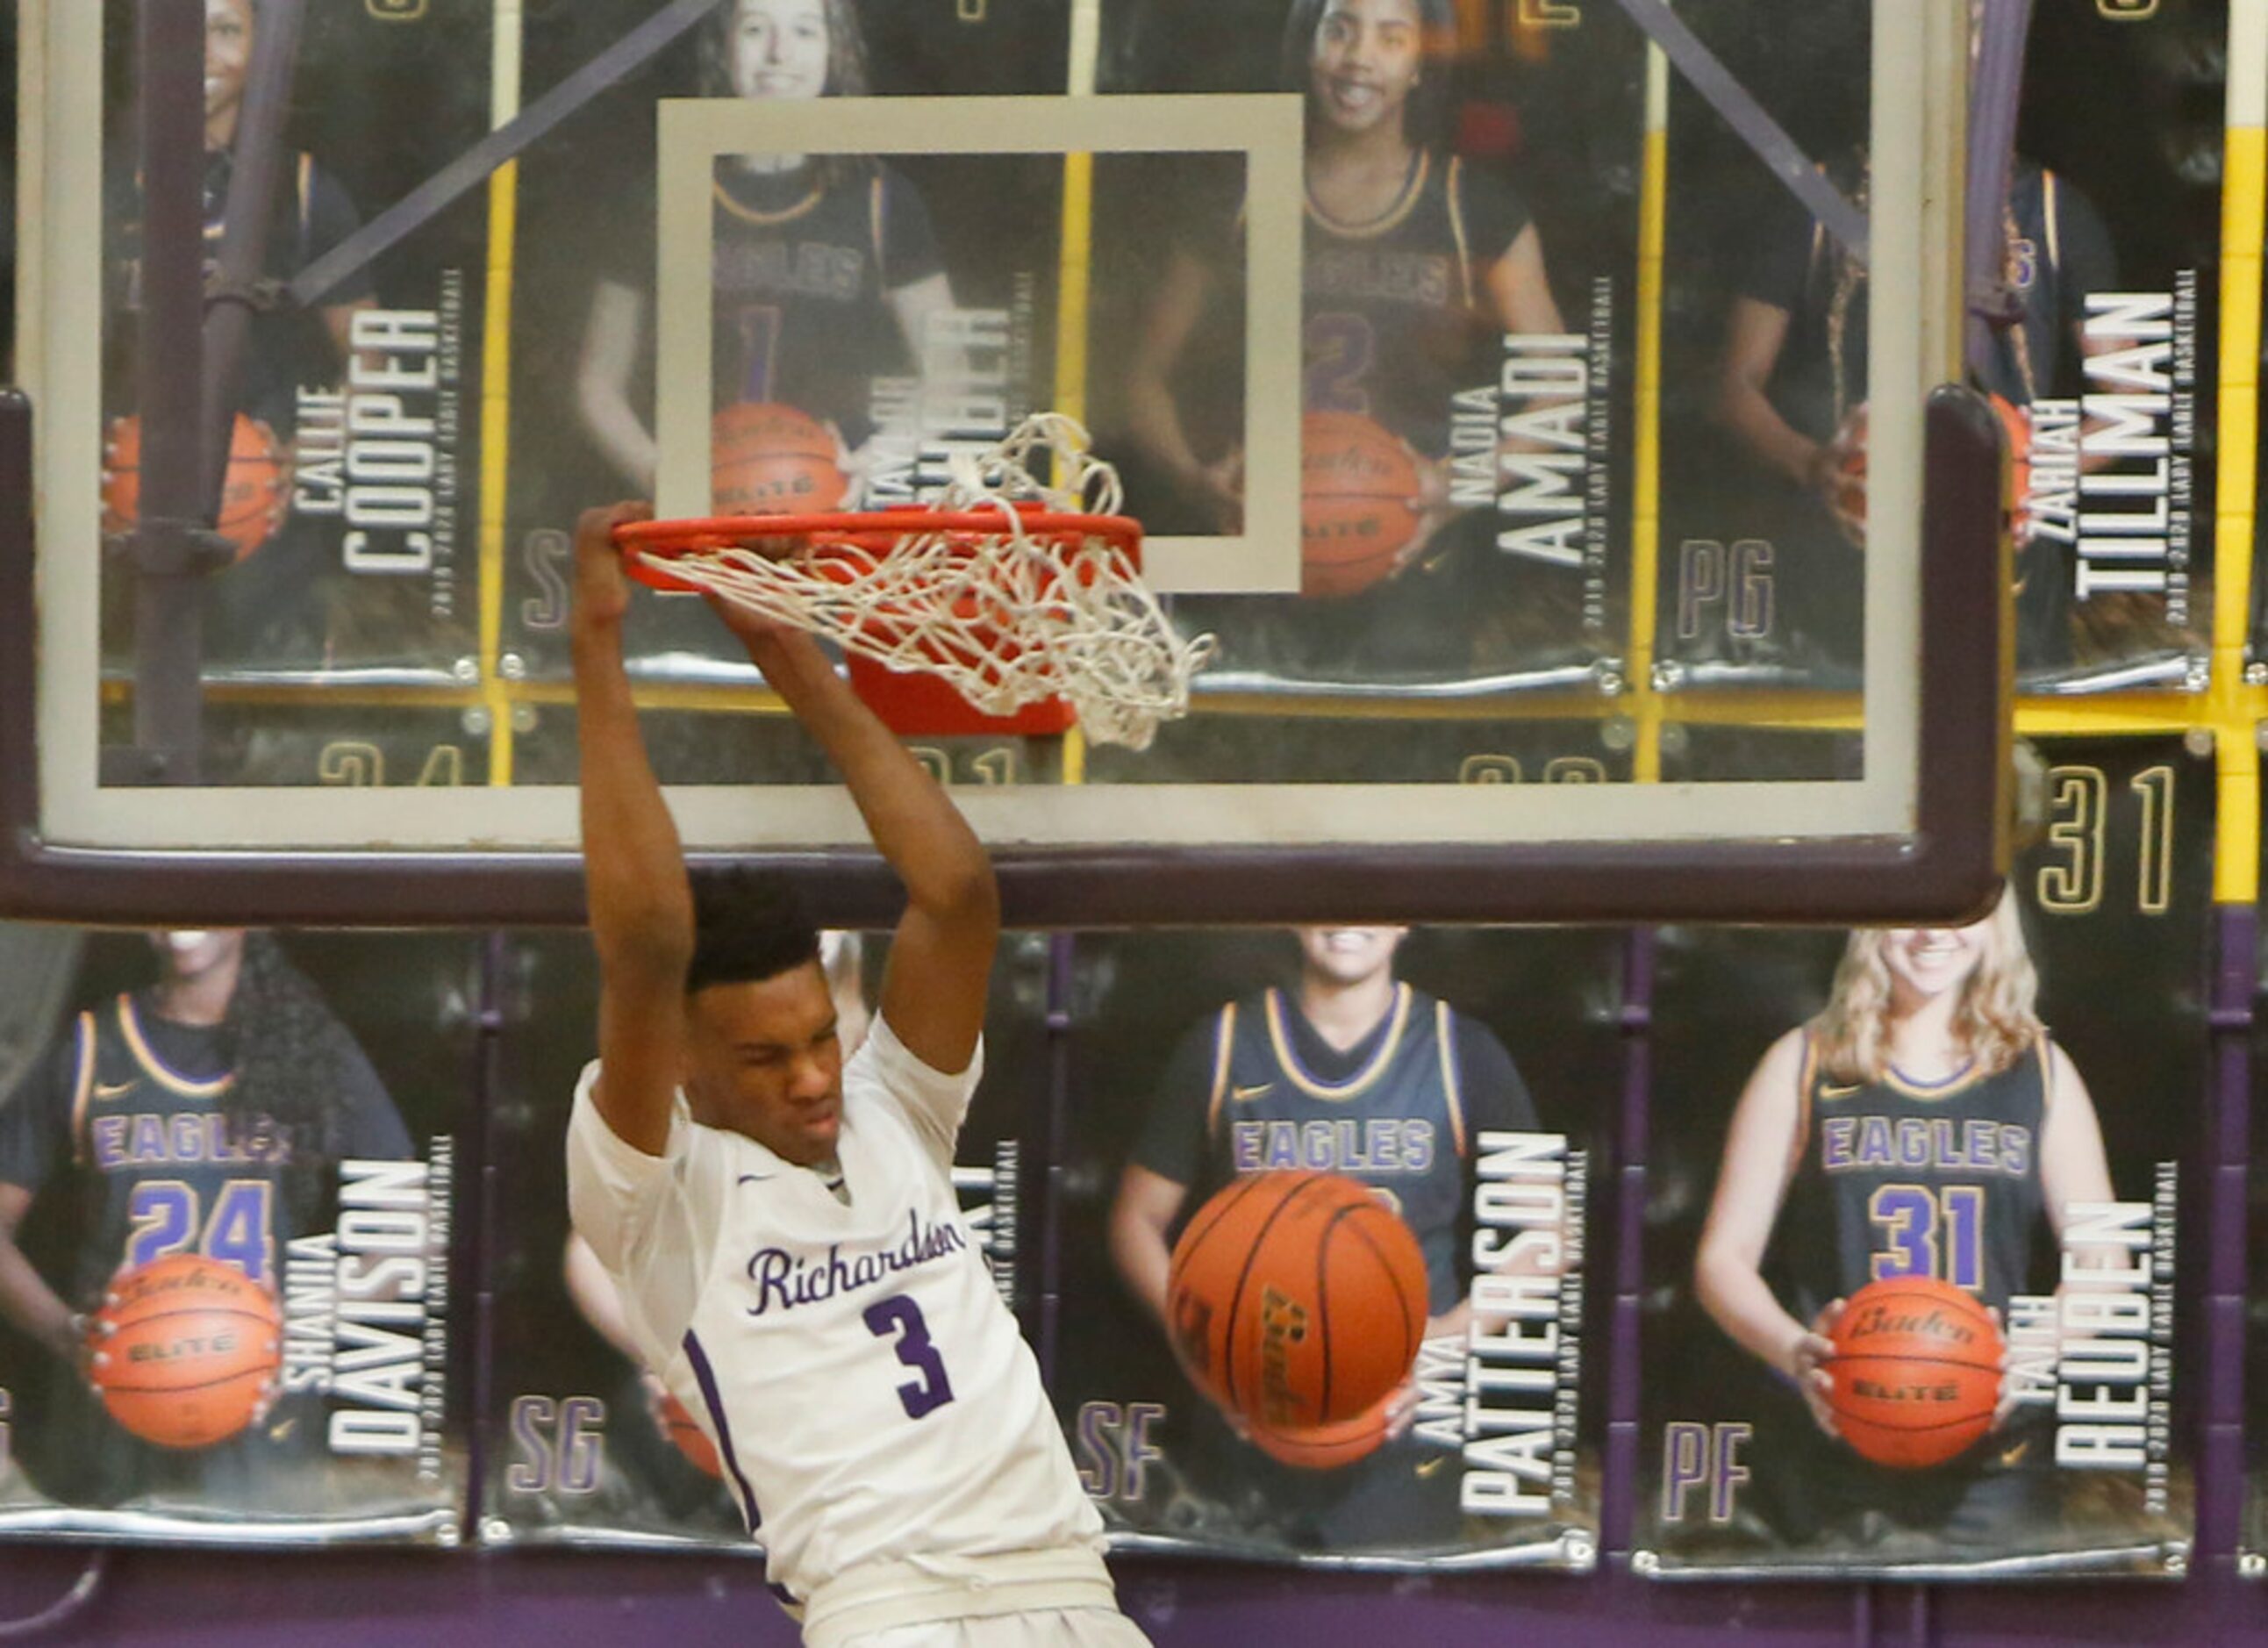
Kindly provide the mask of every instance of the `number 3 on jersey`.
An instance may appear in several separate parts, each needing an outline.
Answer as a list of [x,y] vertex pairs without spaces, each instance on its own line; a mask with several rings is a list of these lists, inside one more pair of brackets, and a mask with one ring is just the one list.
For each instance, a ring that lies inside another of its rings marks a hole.
[[1867,1206],[1879,1238],[1871,1269],[1874,1281],[1918,1275],[1944,1281],[1954,1286],[1973,1290],[1983,1287],[1982,1241],[1984,1190],[1981,1186],[1948,1186],[1939,1189],[1911,1185],[1883,1185],[1874,1193]]
[[900,1385],[897,1393],[909,1416],[917,1420],[954,1400],[947,1373],[930,1336],[923,1313],[912,1298],[901,1295],[881,1299],[865,1310],[862,1316],[873,1334],[882,1339],[896,1335],[896,1356],[901,1362],[921,1375],[920,1382]]

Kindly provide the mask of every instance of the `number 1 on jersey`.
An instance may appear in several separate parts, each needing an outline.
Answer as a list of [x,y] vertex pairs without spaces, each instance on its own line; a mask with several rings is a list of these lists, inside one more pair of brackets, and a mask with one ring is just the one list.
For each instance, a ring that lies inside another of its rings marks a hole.
[[1877,1189],[1868,1201],[1869,1216],[1883,1240],[1871,1264],[1875,1281],[1915,1275],[1942,1280],[1958,1288],[1976,1290],[1983,1286],[1982,1238],[1984,1190],[1980,1186],[1949,1186],[1935,1191],[1922,1186],[1887,1185]]
[[901,1362],[921,1375],[921,1382],[899,1386],[898,1395],[909,1416],[917,1420],[954,1400],[954,1393],[944,1365],[930,1336],[923,1313],[912,1299],[900,1294],[879,1301],[864,1311],[863,1319],[875,1337],[897,1337],[896,1356]]

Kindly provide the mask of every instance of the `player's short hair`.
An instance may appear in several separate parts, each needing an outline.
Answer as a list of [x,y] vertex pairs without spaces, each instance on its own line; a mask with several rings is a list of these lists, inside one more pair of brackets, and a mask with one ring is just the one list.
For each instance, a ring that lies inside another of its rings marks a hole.
[[[1424,148],[1444,148],[1449,142],[1450,69],[1458,33],[1452,0],[1411,0],[1418,18],[1424,67],[1403,110],[1403,133],[1410,143]],[[1293,0],[1283,37],[1279,70],[1285,88],[1312,99],[1311,64],[1315,38],[1329,0]]]
[[685,981],[688,996],[715,985],[760,982],[821,960],[820,936],[792,882],[775,873],[736,867],[695,882],[696,945]]

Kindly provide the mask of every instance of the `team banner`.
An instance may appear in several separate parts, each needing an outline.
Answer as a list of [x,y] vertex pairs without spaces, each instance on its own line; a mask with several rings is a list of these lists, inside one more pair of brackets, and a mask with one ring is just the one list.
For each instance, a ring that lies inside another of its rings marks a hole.
[[[488,230],[479,192],[384,227],[411,191],[475,142],[490,126],[493,11],[485,0],[440,0],[413,5],[312,3],[294,47],[282,21],[254,0],[217,0],[205,10],[202,188],[206,287],[246,314],[239,346],[207,351],[228,436],[217,524],[234,559],[203,581],[203,648],[209,676],[437,682],[465,677],[476,665],[481,373]],[[101,387],[103,529],[123,536],[139,521],[142,435],[137,369],[145,292],[136,103],[144,74],[133,58],[136,8],[114,0],[103,11]],[[101,617],[106,663],[123,672],[133,648],[136,568],[123,553],[104,563]],[[282,52],[291,63],[281,131],[254,131],[245,121],[247,96],[263,55]],[[239,197],[269,179],[264,202]],[[213,781],[261,781],[213,771]]]
[[[1624,605],[1643,41],[1616,7],[1587,4],[1511,9],[1424,4],[1210,7],[1174,0],[1105,0],[1099,88],[1108,92],[1295,92],[1301,100],[1300,565],[1296,594],[1186,602],[1181,613],[1223,642],[1201,691],[1503,689],[1577,680],[1617,655]],[[1219,369],[1240,337],[1230,292],[1261,241],[1261,206],[1188,171],[1162,191],[1098,197],[1096,292],[1128,322],[1098,350],[1094,418],[1123,450],[1133,510],[1160,531],[1233,533],[1251,506],[1234,387]]]
[[[1055,1393],[1078,1466],[1119,1548],[1342,1567],[1592,1566],[1598,1519],[1597,1423],[1604,1372],[1587,1208],[1606,1167],[1598,1129],[1618,1089],[1616,941],[1604,933],[1446,931],[1315,927],[1290,931],[1080,938],[1076,972]],[[1302,1207],[1324,1208],[1361,1239],[1301,1247]],[[1367,1253],[1406,1251],[1404,1279],[1382,1289]],[[1333,1391],[1370,1372],[1384,1393]],[[1393,1345],[1381,1372],[1358,1353]]]
[[[595,85],[521,166],[515,276],[514,358],[504,641],[512,670],[534,677],[567,673],[566,601],[573,525],[581,509],[627,497],[653,498],[669,464],[659,409],[674,386],[659,357],[666,276],[690,270],[709,311],[694,368],[675,390],[696,397],[696,438],[681,457],[696,466],[698,496],[675,514],[779,513],[902,505],[935,493],[954,454],[997,441],[1022,415],[1054,405],[1065,184],[1059,155],[802,153],[796,145],[749,143],[667,177],[657,141],[659,111],[681,104],[729,124],[737,113],[801,117],[809,142],[833,143],[846,129],[831,100],[1039,95],[1066,91],[1068,14],[1042,0],[932,6],[830,0],[792,33],[771,6],[725,0],[654,51],[646,43],[659,18],[652,0],[587,0],[528,38],[526,96]],[[638,597],[652,606],[627,628],[635,671],[680,684],[755,679],[739,647],[693,599]],[[661,203],[674,184],[696,195],[710,244],[698,248],[661,236]]]
[[2177,1360],[2176,1275],[2192,1231],[2178,1212],[2206,1062],[2200,992],[2209,927],[2213,779],[2211,750],[2157,736],[2043,741],[2050,817],[1992,913],[1967,927],[1807,934],[1733,928],[1665,930],[1656,992],[1637,1564],[1654,1575],[2007,1576],[2075,1571],[2176,1575],[2186,1570],[2195,1516],[2188,1416],[2196,1379]]
[[[2019,679],[2029,691],[2069,692],[2153,685],[2201,688],[2212,543],[2213,381],[2220,163],[2220,86],[2226,5],[2134,5],[2102,1],[2033,8],[2012,175],[2003,206],[2007,306],[1970,376],[1998,410],[2013,449]],[[1855,684],[1861,657],[1867,488],[1868,278],[1864,255],[1786,186],[1789,175],[1810,171],[1859,208],[1867,200],[1867,97],[1851,78],[1867,58],[1867,9],[1785,3],[1681,8],[1781,133],[1772,144],[1739,136],[1682,82],[1672,88],[1663,366],[1661,647],[1679,681]]]
[[313,1544],[355,1539],[457,1543],[467,1467],[457,1397],[468,1371],[452,1260],[460,1177],[456,1138],[469,1066],[475,948],[463,938],[291,935],[217,929],[89,936],[63,1011],[49,1016],[37,1054],[14,1061],[0,1113],[0,1243],[9,1253],[0,1352],[0,1527],[13,1534],[136,1541]]
[[[613,1281],[571,1226],[565,1201],[564,1139],[571,1101],[582,1068],[595,1053],[598,974],[586,937],[519,935],[504,947],[500,1001],[506,1030],[496,1134],[497,1193],[511,1216],[499,1221],[495,1279],[497,1302],[487,1410],[481,1416],[489,1460],[479,1527],[482,1543],[700,1548],[760,1556],[725,1482],[724,1463],[690,1415],[639,1363]],[[995,974],[984,1075],[952,1170],[968,1239],[986,1256],[1004,1299],[1027,1312],[1034,1304],[1022,1148],[1046,1067],[1042,1051],[1046,941],[1029,935],[1009,937]],[[821,955],[837,1009],[840,1043],[848,1059],[872,1023],[887,935],[828,932]]]

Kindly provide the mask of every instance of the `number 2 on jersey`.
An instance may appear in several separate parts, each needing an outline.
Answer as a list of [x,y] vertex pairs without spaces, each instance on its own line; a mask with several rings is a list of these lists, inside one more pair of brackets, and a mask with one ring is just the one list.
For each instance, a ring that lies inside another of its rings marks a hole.
[[1874,1280],[1916,1276],[1942,1280],[1956,1287],[1976,1290],[1983,1286],[1982,1239],[1984,1189],[1978,1186],[1949,1186],[1935,1191],[1922,1186],[1885,1185],[1875,1190],[1868,1203],[1869,1216],[1881,1239],[1871,1265]]
[[131,1224],[125,1267],[138,1268],[165,1256],[188,1249],[194,1241],[204,1255],[234,1264],[256,1283],[267,1281],[270,1254],[272,1185],[264,1180],[232,1179],[225,1183],[199,1237],[200,1201],[195,1187],[175,1180],[144,1180],[134,1186],[127,1209]]
[[897,1335],[895,1349],[898,1360],[921,1375],[920,1382],[899,1386],[897,1393],[909,1416],[917,1420],[954,1400],[954,1393],[944,1365],[930,1336],[925,1319],[917,1303],[902,1294],[881,1299],[864,1311],[863,1319],[873,1334],[880,1339]]

